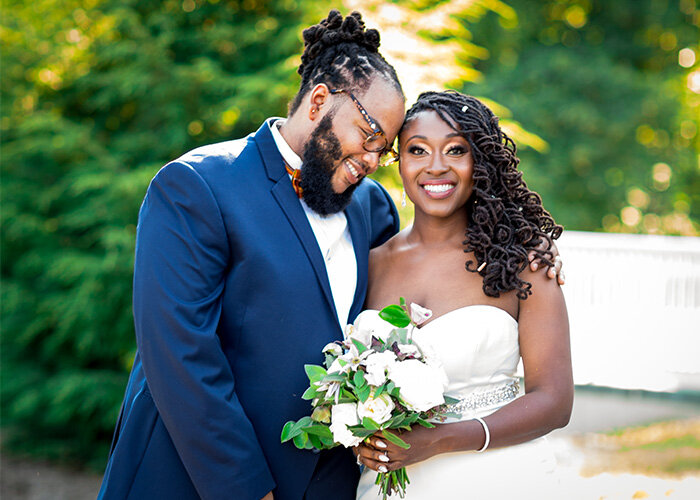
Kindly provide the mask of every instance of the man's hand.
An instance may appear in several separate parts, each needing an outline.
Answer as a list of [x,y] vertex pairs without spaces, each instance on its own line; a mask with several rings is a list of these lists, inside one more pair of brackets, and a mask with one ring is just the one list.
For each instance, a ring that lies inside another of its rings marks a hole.
[[267,495],[266,495],[260,500],[274,500],[273,494],[271,490]]
[[[565,285],[565,277],[562,270],[563,262],[559,254],[556,244],[552,241],[552,245],[549,250],[552,254],[553,266],[550,266],[547,270],[547,276],[551,279],[557,278],[560,285]],[[542,263],[541,260],[537,258],[534,250],[527,255],[530,262],[530,268],[534,273],[539,267]],[[543,252],[547,250],[546,243],[544,240],[536,249]]]

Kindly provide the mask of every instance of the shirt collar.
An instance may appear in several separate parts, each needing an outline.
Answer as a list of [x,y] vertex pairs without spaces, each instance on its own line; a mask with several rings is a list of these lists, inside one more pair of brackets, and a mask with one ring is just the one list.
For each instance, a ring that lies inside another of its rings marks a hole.
[[271,123],[270,127],[273,139],[283,159],[292,169],[296,169],[300,168],[302,164],[302,160],[291,148],[282,136],[279,130],[280,126],[285,123],[286,119],[280,119]]

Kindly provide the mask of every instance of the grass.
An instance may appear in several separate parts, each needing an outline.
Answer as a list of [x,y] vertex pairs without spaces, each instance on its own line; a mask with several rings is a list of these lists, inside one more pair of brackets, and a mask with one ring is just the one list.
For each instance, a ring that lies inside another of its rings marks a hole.
[[590,434],[582,437],[577,443],[584,448],[588,458],[584,470],[584,475],[593,475],[605,472],[628,473],[639,473],[655,476],[681,476],[700,473],[700,419],[685,420],[655,423],[641,426],[619,429],[603,434]]

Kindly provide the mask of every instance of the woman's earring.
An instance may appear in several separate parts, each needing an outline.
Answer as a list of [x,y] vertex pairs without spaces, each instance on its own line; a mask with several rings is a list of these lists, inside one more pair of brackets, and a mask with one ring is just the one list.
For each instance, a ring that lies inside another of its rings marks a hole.
[[401,206],[405,208],[407,206],[406,197],[406,193],[404,188],[402,191]]

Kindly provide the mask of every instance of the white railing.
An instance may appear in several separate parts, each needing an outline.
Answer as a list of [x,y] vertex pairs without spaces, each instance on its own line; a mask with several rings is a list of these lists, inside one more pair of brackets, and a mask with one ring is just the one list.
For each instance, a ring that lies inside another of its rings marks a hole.
[[569,313],[575,383],[630,389],[661,391],[700,390],[700,238],[577,232],[567,230],[557,242],[563,260],[567,284],[563,287]]

